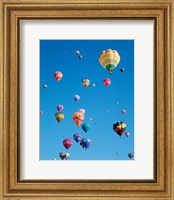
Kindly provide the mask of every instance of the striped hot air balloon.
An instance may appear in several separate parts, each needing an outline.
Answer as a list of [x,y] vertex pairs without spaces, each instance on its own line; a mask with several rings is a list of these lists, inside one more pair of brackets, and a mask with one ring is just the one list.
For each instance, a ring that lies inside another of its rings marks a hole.
[[84,120],[84,113],[82,112],[75,112],[73,115],[73,119],[77,126],[80,126],[81,124]]
[[99,57],[99,61],[103,68],[108,70],[108,72],[109,70],[111,75],[112,73],[112,72],[116,67],[119,64],[120,60],[120,56],[116,50],[108,49],[109,50],[102,51],[102,52]]
[[60,81],[62,79],[63,75],[61,72],[57,71],[54,73],[54,79],[55,77],[56,81]]

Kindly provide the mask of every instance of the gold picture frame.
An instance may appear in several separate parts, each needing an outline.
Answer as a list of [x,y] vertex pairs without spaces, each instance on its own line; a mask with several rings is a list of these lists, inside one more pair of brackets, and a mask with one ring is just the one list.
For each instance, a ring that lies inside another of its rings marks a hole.
[[[64,200],[71,199],[113,199],[127,199],[132,200],[134,199],[155,200],[159,199],[174,200],[174,145],[173,122],[173,86],[174,82],[173,77],[174,67],[173,62],[174,58],[173,49],[174,42],[173,27],[173,22],[174,2],[169,0],[148,0],[133,0],[129,1],[125,0],[117,0],[113,1],[109,0],[66,0],[68,1],[55,0],[51,1],[47,0],[1,0],[0,4],[1,12],[1,33],[0,42],[1,50],[0,56],[1,60],[0,75],[0,136],[0,199],[20,200],[31,199],[60,199]],[[19,175],[20,161],[19,136],[20,138],[19,117],[19,72],[20,58],[19,54],[20,46],[20,20],[64,19],[107,19],[153,19],[155,23],[155,36],[154,40],[155,48],[155,66],[156,74],[154,78],[156,87],[155,88],[155,109],[156,137],[155,135],[156,147],[154,150],[156,154],[155,165],[155,175],[152,181],[145,180],[143,181],[99,180],[95,181],[91,180],[81,181],[77,180],[59,181],[43,180],[31,181],[21,181]]]

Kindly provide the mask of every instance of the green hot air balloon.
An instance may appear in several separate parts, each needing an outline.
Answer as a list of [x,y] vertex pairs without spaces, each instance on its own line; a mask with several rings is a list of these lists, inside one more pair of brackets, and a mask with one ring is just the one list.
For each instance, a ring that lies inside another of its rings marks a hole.
[[88,132],[90,128],[90,124],[85,123],[85,124],[82,125],[82,129],[86,132]]

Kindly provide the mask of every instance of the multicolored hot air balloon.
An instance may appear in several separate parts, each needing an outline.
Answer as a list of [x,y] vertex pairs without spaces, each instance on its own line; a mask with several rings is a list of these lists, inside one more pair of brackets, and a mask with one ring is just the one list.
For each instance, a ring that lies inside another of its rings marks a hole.
[[84,87],[88,87],[90,83],[90,80],[86,78],[82,79],[82,84]]
[[87,138],[83,138],[80,142],[80,146],[81,144],[82,148],[85,148],[86,150],[90,147],[91,143],[91,140]]
[[109,78],[105,78],[103,81],[103,83],[105,86],[109,86],[111,84],[111,80]]
[[72,140],[67,138],[63,140],[63,144],[66,149],[69,149],[72,145]]
[[86,123],[82,125],[82,129],[83,129],[85,133],[89,131],[90,127],[90,126],[91,125]]
[[67,161],[70,156],[70,154],[65,152],[61,152],[60,154],[59,152],[59,156],[62,160],[66,159]]
[[61,72],[57,71],[54,73],[54,77],[56,81],[60,81],[62,79],[63,75]]
[[129,137],[130,133],[131,132],[125,132],[126,137]]
[[79,53],[81,52],[77,50],[75,53],[77,55],[81,54]]
[[74,95],[74,99],[75,101],[79,101],[80,100],[80,96],[78,95]]
[[64,114],[60,112],[57,112],[55,115],[55,117],[59,124],[64,118]]
[[122,135],[126,129],[127,125],[126,127],[126,124],[121,121],[119,122],[115,122],[113,125],[113,129],[119,136],[123,136]]
[[59,112],[60,112],[64,109],[63,105],[60,104],[56,107]]
[[81,112],[85,114],[85,109],[82,108],[77,111]]
[[43,86],[44,90],[45,89],[48,87],[45,83]]
[[80,126],[81,124],[84,120],[84,113],[82,112],[75,112],[72,117],[77,126]]
[[108,49],[109,50],[102,51],[102,52],[99,57],[99,61],[103,68],[108,70],[108,72],[109,70],[111,75],[112,73],[112,72],[116,67],[119,64],[120,60],[120,56],[116,50]]
[[131,153],[129,153],[128,156],[130,159],[134,157],[135,156]]
[[74,134],[73,137],[74,139],[77,143],[82,140],[82,135],[78,134]]

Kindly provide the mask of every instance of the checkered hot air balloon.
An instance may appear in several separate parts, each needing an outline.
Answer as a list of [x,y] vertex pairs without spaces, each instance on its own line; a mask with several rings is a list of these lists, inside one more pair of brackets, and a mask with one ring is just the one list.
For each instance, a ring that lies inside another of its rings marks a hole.
[[116,50],[108,49],[109,50],[102,51],[102,52],[99,57],[99,61],[103,68],[108,70],[108,72],[109,70],[111,75],[112,73],[112,72],[116,67],[119,64],[120,60],[120,56]]

